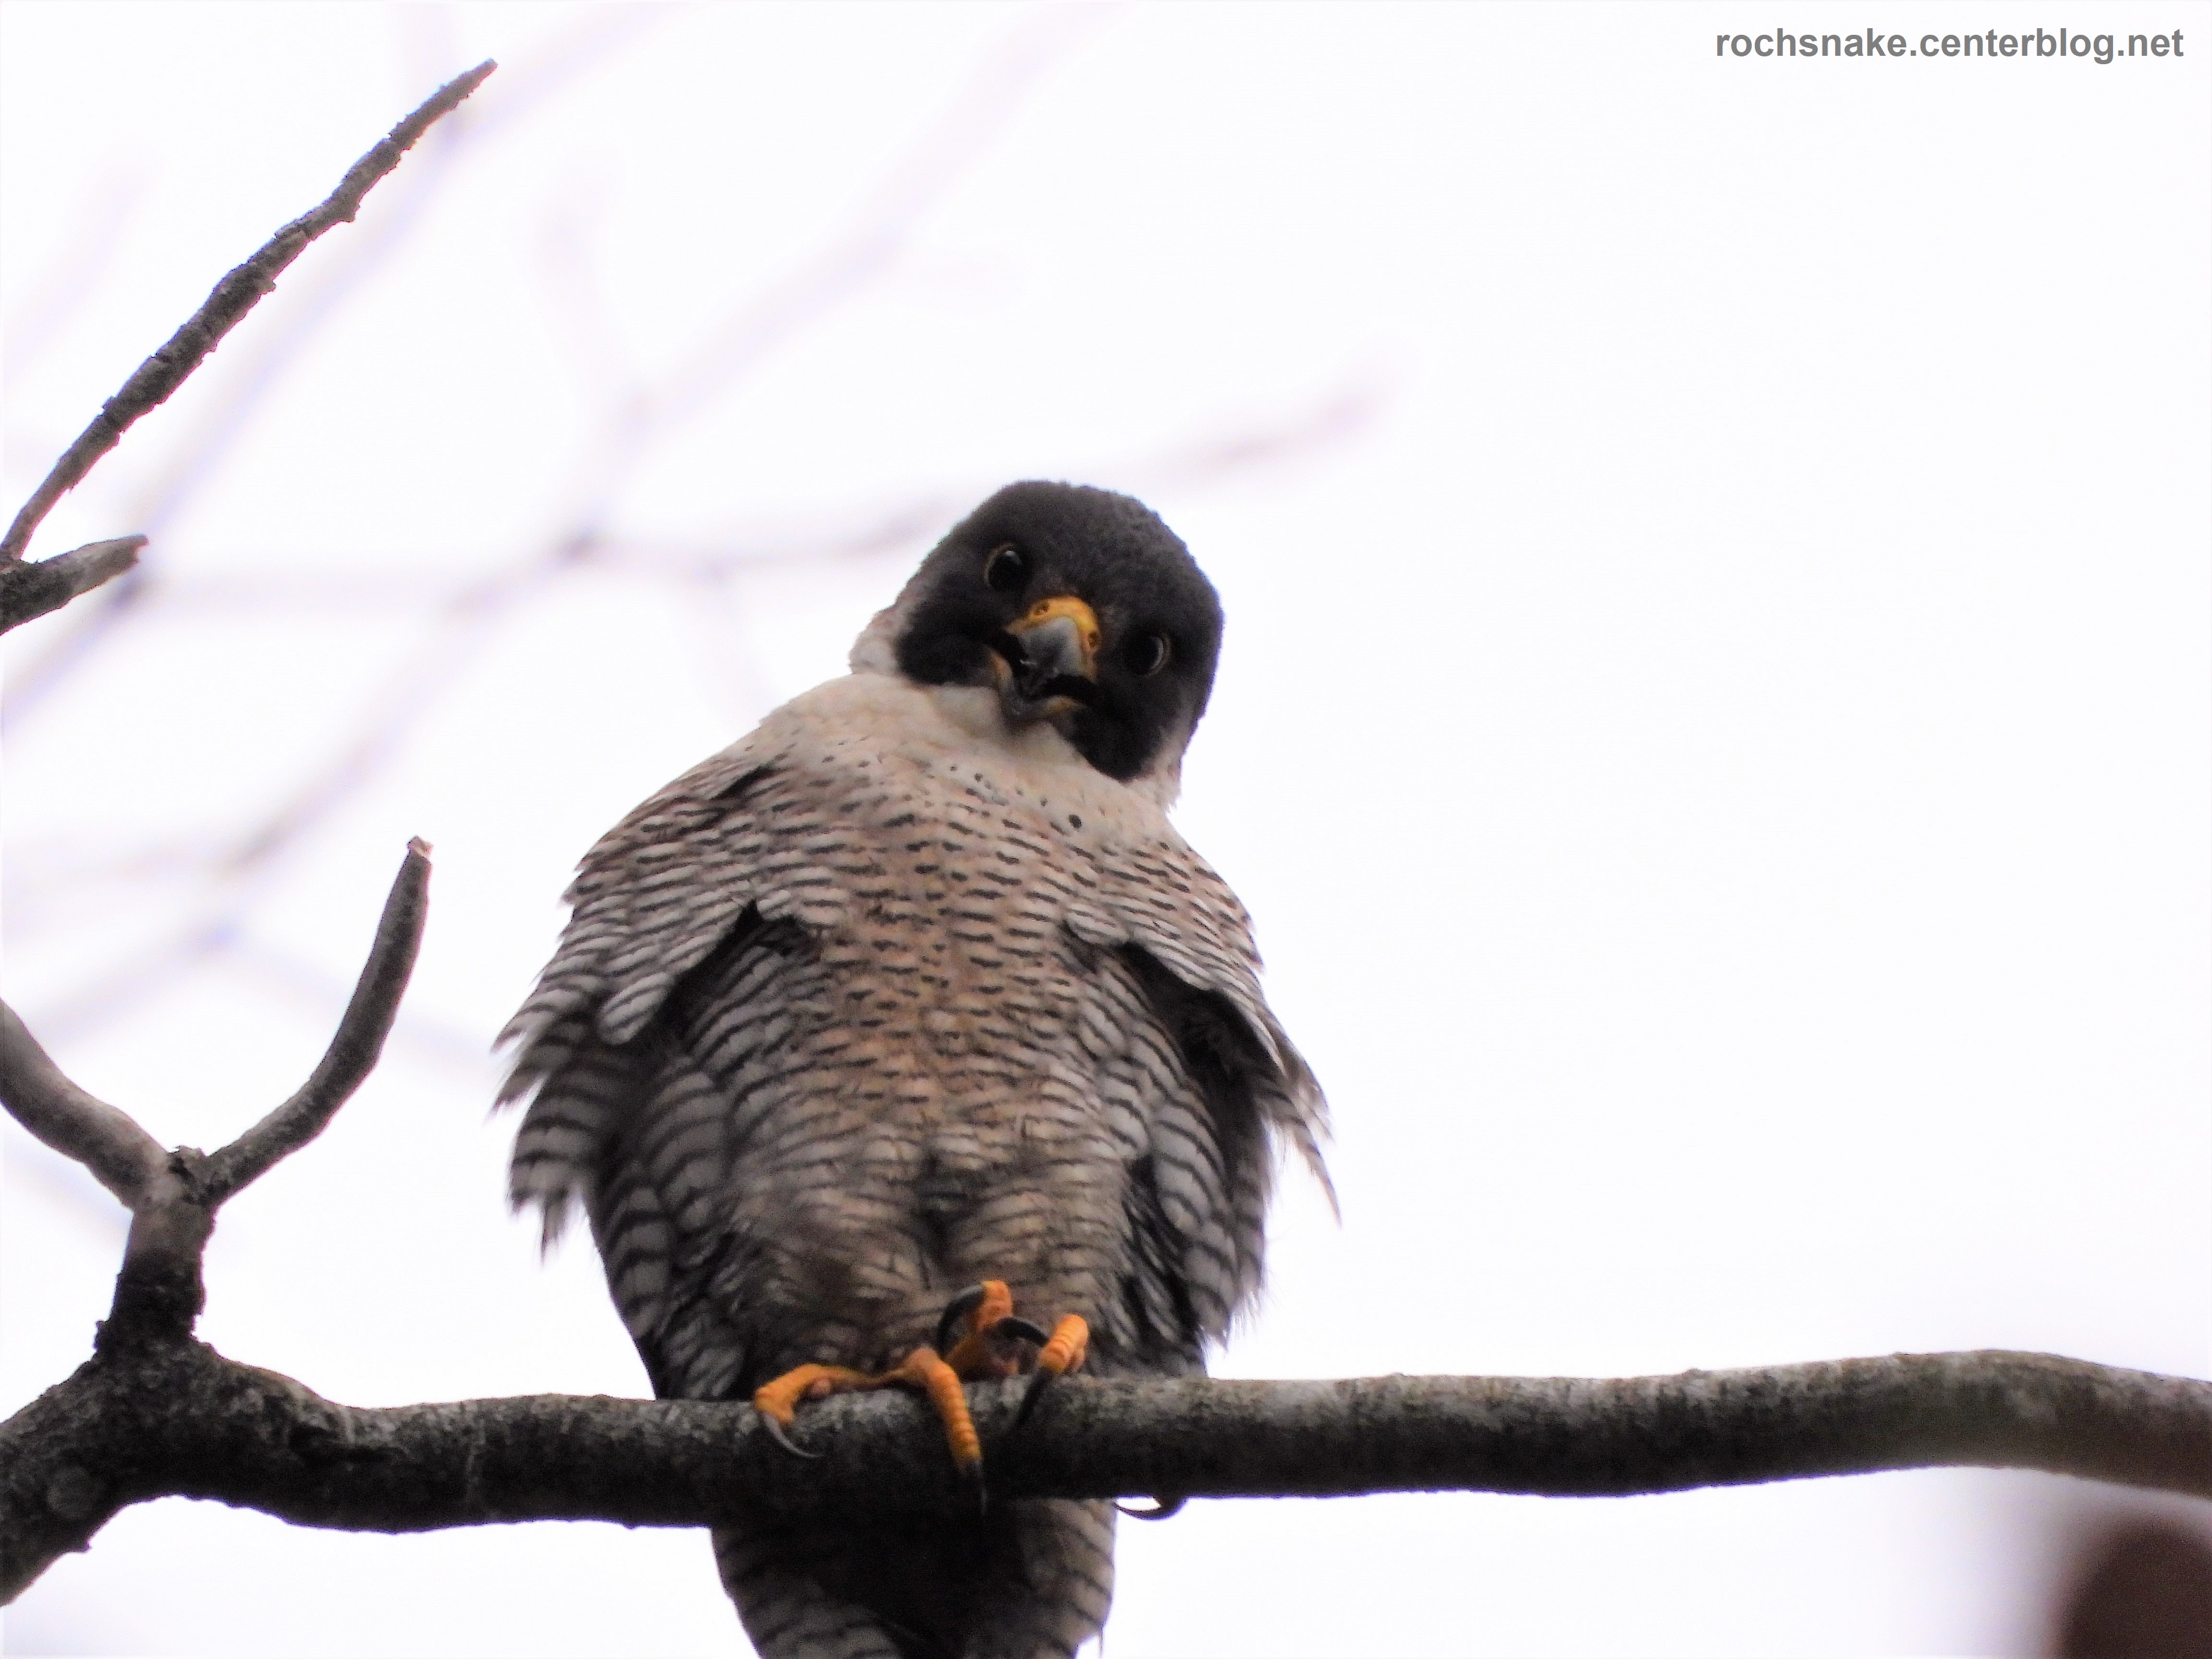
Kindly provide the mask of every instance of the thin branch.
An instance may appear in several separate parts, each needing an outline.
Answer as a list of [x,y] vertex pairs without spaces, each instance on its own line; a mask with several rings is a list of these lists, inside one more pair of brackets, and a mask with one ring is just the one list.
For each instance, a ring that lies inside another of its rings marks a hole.
[[10,1007],[0,1002],[0,1103],[34,1138],[85,1166],[125,1207],[135,1208],[143,1201],[167,1158],[156,1141],[126,1113],[88,1094],[64,1074]]
[[0,560],[0,634],[58,609],[137,566],[138,551],[146,544],[146,537],[136,535],[86,544],[45,562],[27,563],[20,560]]
[[319,1133],[374,1067],[393,1022],[419,947],[426,913],[429,848],[413,839],[383,911],[368,959],[325,1057],[301,1091],[211,1158],[188,1146],[165,1153],[128,1115],[85,1093],[62,1073],[11,1011],[0,1005],[0,1100],[39,1139],[83,1164],[131,1210],[132,1218],[110,1313],[94,1338],[96,1358],[145,1353],[186,1342],[204,1301],[201,1261],[217,1209],[232,1195]]
[[[405,191],[396,203],[387,191],[380,223],[367,234],[350,239],[343,255],[323,261],[317,282],[288,318],[259,337],[253,356],[212,399],[199,426],[145,492],[146,528],[154,534],[207,483],[222,453],[246,429],[258,402],[298,356],[303,343],[422,215],[468,139],[478,142],[528,116],[581,67],[595,67],[669,14],[657,7],[633,5],[588,14],[578,26],[501,68],[501,99],[465,126],[440,129],[441,144],[427,167],[420,162],[402,177]],[[0,730],[12,729],[133,617],[144,615],[153,584],[144,572],[108,591],[68,637],[51,642],[10,680],[0,708]]]
[[459,106],[496,67],[490,60],[441,87],[351,168],[324,203],[281,229],[255,255],[222,277],[198,311],[132,376],[63,455],[0,539],[0,563],[20,560],[35,529],[62,495],[81,481],[137,419],[167,399],[222,339],[275,285],[276,278],[313,240],[339,223],[352,221],[370,189],[392,171],[431,125]]
[[[1983,1351],[1625,1379],[1388,1377],[1335,1382],[1075,1379],[1054,1388],[1032,1423],[1015,1431],[1020,1382],[970,1389],[994,1498],[1313,1497],[1451,1489],[1591,1498],[1942,1465],[2034,1469],[2212,1498],[2212,1384],[2033,1354]],[[820,1459],[797,1461],[767,1440],[750,1407],[724,1403],[538,1396],[369,1410],[336,1406],[294,1382],[186,1342],[88,1366],[0,1428],[0,1595],[11,1595],[127,1504],[167,1494],[215,1499],[311,1526],[387,1533],[552,1518],[679,1527],[710,1524],[744,1506],[793,1516],[956,1511],[969,1503],[926,1410],[898,1395],[842,1396],[807,1409],[799,1431]]]
[[319,1134],[374,1068],[395,1018],[418,951],[426,916],[430,848],[417,837],[412,840],[382,912],[371,951],[335,1035],[320,1062],[301,1089],[246,1133],[209,1158],[200,1174],[201,1197],[212,1209]]

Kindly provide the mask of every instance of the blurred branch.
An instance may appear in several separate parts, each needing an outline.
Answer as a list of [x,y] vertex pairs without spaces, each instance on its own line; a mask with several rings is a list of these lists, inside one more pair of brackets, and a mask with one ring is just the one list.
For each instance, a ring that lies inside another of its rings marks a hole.
[[0,324],[0,357],[8,363],[10,378],[23,376],[64,331],[69,322],[105,277],[144,180],[136,170],[126,172],[111,166],[77,198],[58,254],[33,288]]
[[2203,1659],[2212,1653],[2212,1534],[2179,1516],[2139,1512],[2086,1528],[2074,1540],[2075,1579],[2057,1613],[2048,1652],[2057,1659],[2101,1659],[2118,1655],[2168,1656],[2170,1659]]
[[[98,991],[70,1000],[63,1023],[86,1020],[164,984],[234,934],[261,884],[258,878],[284,852],[377,780],[407,735],[519,606],[593,559],[616,496],[654,442],[738,380],[773,350],[878,280],[940,201],[1013,117],[1025,92],[1062,46],[1091,22],[1083,15],[1047,12],[1014,30],[946,104],[945,114],[896,156],[848,225],[757,294],[740,297],[682,355],[662,383],[610,399],[595,434],[567,475],[577,481],[569,501],[554,510],[551,529],[524,558],[438,601],[432,628],[362,708],[351,733],[333,745],[331,757],[240,838],[204,861],[217,877],[216,890]],[[626,33],[638,25],[619,8],[578,39]],[[556,77],[591,56],[565,50],[547,58],[543,70]],[[54,675],[34,670],[33,685],[50,690]],[[127,597],[167,592],[146,585]]]
[[337,188],[320,205],[282,228],[257,253],[222,277],[197,312],[136,372],[55,465],[0,540],[0,563],[20,561],[33,533],[60,497],[81,481],[137,419],[165,401],[274,285],[276,279],[311,242],[339,223],[352,221],[370,189],[392,171],[430,125],[467,98],[496,67],[488,61],[440,88],[349,169]]
[[[893,499],[879,506],[707,530],[678,538],[605,536],[572,545],[556,570],[536,553],[490,576],[425,577],[400,588],[384,574],[275,568],[160,577],[156,592],[165,609],[358,617],[365,613],[471,615],[500,606],[569,568],[582,566],[687,583],[750,571],[913,554],[1004,479],[975,478]],[[1310,459],[1353,437],[1374,420],[1387,399],[1387,387],[1370,374],[1353,374],[1291,408],[1195,433],[1186,440],[1123,461],[1079,468],[1072,476],[1107,477],[1139,495],[1206,487],[1284,463]],[[394,681],[414,684],[423,665],[412,659]]]
[[[240,937],[271,864],[373,784],[448,687],[465,672],[500,623],[525,601],[584,568],[658,582],[710,585],[756,571],[914,555],[991,486],[980,481],[917,493],[866,508],[707,531],[692,538],[595,538],[530,556],[492,574],[394,587],[388,579],[283,569],[192,578],[161,577],[158,594],[165,606],[302,614],[322,611],[357,617],[366,611],[429,611],[435,622],[360,711],[359,723],[307,777],[227,845],[170,847],[62,869],[41,860],[15,908],[21,928],[89,881],[211,880],[191,913],[93,987],[49,1007],[49,1030],[71,1032],[118,1014]],[[1098,472],[1136,491],[1203,488],[1267,467],[1313,457],[1349,440],[1373,419],[1386,394],[1370,376],[1353,375],[1288,410],[1209,430]]]
[[[992,486],[978,480],[893,499],[879,506],[708,531],[690,538],[580,538],[563,547],[534,553],[489,575],[426,581],[398,591],[386,579],[283,569],[160,580],[163,605],[302,614],[323,610],[354,616],[386,607],[431,613],[435,622],[364,706],[353,732],[252,826],[226,845],[171,849],[155,860],[142,853],[71,871],[41,866],[18,908],[27,916],[54,907],[72,885],[85,879],[214,878],[212,890],[188,916],[91,989],[52,1008],[50,1030],[72,1030],[110,1016],[161,988],[238,934],[270,863],[371,786],[450,684],[464,674],[499,624],[525,602],[582,568],[607,571],[648,580],[697,585],[793,565],[912,556]],[[1266,467],[1324,453],[1370,423],[1386,395],[1371,376],[1353,375],[1290,410],[1201,432],[1149,454],[1097,471],[1134,490],[1202,488]]]
[[[324,761],[235,836],[167,865],[173,876],[198,870],[210,887],[102,981],[49,1007],[46,1029],[70,1032],[124,1010],[239,938],[278,860],[380,779],[416,726],[484,651],[518,609],[586,568],[634,573],[647,580],[715,585],[744,570],[909,551],[965,509],[977,487],[928,489],[864,513],[840,512],[664,541],[610,534],[608,521],[624,483],[656,441],[746,376],[768,356],[885,278],[945,197],[982,160],[1051,63],[1096,17],[1047,11],[1008,33],[859,198],[854,212],[816,249],[733,303],[681,354],[660,383],[629,389],[611,362],[597,430],[565,474],[576,483],[538,545],[502,570],[453,582],[394,586],[287,568],[240,580],[135,574],[90,622],[181,604],[240,610],[392,609],[426,615],[430,626],[361,706]],[[1372,386],[1347,381],[1304,405],[1198,434],[1153,456],[1108,471],[1131,486],[1201,487],[1240,471],[1331,446],[1364,422],[1377,400]],[[572,325],[599,325],[576,250],[564,246],[552,261]],[[31,668],[12,703],[20,714],[26,692],[52,689],[53,670],[81,662],[91,632],[82,629]],[[592,56],[564,48],[501,79],[552,80]],[[634,33],[640,8],[604,15],[575,38],[586,42]],[[31,886],[49,907],[69,878],[42,869]],[[713,614],[732,615],[736,594],[717,585]],[[501,106],[511,114],[521,83],[509,84]],[[726,653],[711,654],[718,679],[730,673]]]
[[[1329,1382],[1073,1380],[1055,1387],[1032,1422],[1014,1431],[1021,1381],[969,1389],[996,1498],[1313,1497],[1454,1489],[1589,1498],[1945,1465],[2027,1468],[2212,1497],[2212,1385],[2045,1356],[1991,1351],[1623,1379],[1390,1377]],[[745,1505],[798,1516],[898,1510],[948,1514],[971,1502],[923,1407],[894,1395],[844,1395],[810,1408],[802,1423],[819,1460],[796,1461],[768,1439],[750,1407],[726,1403],[537,1396],[369,1410],[336,1406],[286,1378],[230,1362],[198,1341],[174,1341],[99,1357],[0,1428],[0,1595],[12,1596],[125,1505],[169,1494],[215,1499],[309,1526],[391,1533],[526,1520],[595,1519],[635,1525],[706,1526]]]

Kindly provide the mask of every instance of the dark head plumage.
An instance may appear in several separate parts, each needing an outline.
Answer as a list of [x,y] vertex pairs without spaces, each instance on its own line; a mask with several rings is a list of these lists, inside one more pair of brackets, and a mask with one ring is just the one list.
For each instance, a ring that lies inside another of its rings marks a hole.
[[1152,511],[1131,497],[1093,487],[1034,481],[1007,485],[983,502],[930,552],[884,618],[895,670],[919,684],[995,687],[1010,726],[1048,720],[1098,771],[1122,781],[1173,773],[1210,696],[1224,623],[1218,597],[1182,542]]

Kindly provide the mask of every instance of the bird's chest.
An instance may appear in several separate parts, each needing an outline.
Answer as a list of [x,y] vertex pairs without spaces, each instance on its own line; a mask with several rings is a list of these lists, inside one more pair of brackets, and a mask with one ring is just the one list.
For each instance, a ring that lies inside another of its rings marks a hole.
[[841,1048],[867,1107],[854,1121],[856,1170],[925,1189],[933,1180],[962,1188],[985,1170],[1049,1157],[1085,1130],[1085,1101],[1094,1085],[1085,1074],[1081,1034],[1096,965],[1064,926],[1067,912],[1094,878],[1091,859],[1056,830],[1050,806],[994,780],[941,769],[859,795],[846,823],[838,921],[816,937],[820,1036]]

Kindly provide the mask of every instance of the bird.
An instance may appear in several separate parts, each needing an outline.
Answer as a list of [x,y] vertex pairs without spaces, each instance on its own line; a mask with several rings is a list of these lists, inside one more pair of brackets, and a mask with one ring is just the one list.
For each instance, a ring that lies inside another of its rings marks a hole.
[[[1324,1093],[1264,1000],[1249,915],[1170,822],[1187,748],[1212,694],[1224,629],[1219,598],[1182,540],[1140,501],[1090,485],[1029,480],[1000,489],[948,532],[852,647],[848,673],[800,695],[633,810],[581,859],[558,948],[501,1038],[513,1053],[500,1103],[526,1103],[509,1164],[510,1202],[539,1212],[548,1249],[574,1207],[586,1214],[612,1297],[659,1397],[751,1401],[794,1449],[807,1402],[846,1387],[916,1386],[938,1402],[953,1460],[974,1475],[980,1455],[958,1383],[1027,1370],[1029,1395],[1073,1368],[1109,1378],[1195,1375],[1261,1290],[1265,1212],[1279,1161],[1295,1153],[1328,1194]],[[1014,1659],[1068,1655],[1102,1631],[1111,1600],[1115,1505],[1084,1499],[988,1500],[971,1518],[843,1514],[805,1524],[748,1513],[714,1531],[720,1576],[756,1649],[769,1659]]]

